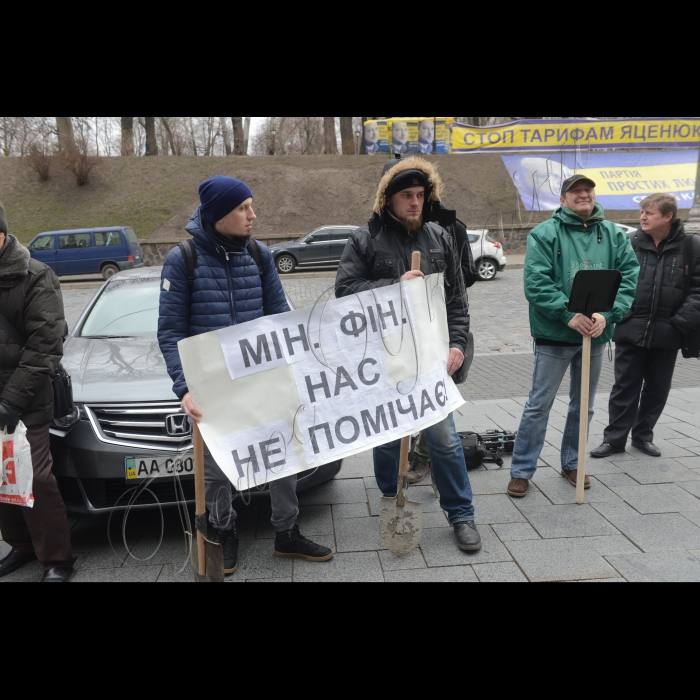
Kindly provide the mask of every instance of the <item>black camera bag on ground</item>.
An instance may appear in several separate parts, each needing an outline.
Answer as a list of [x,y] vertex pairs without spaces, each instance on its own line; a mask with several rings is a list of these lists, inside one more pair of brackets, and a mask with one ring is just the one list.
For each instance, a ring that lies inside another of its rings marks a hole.
[[473,471],[481,467],[489,458],[489,454],[486,448],[480,443],[480,439],[478,434],[471,432],[459,433],[468,471]]
[[510,433],[502,431],[492,430],[483,435],[471,432],[459,433],[465,455],[468,471],[474,471],[486,463],[493,463],[502,468],[504,464],[502,457],[504,453],[513,454],[517,433]]
[[[481,467],[485,463],[495,463],[501,468],[504,464],[502,457],[503,453],[513,454],[517,433],[492,430],[483,435],[472,432],[464,432],[459,434],[466,461],[468,471],[473,471]],[[419,436],[414,436],[411,442],[410,459],[412,462]]]

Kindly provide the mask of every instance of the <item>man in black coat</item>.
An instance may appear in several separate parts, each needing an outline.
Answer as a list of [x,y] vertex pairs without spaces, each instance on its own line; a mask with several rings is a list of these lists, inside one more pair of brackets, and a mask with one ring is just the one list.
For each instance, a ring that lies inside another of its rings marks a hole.
[[[416,156],[403,160],[384,175],[379,186],[373,216],[369,223],[352,234],[342,257],[336,283],[336,296],[340,298],[437,273],[444,273],[451,354],[447,360],[447,371],[451,376],[462,367],[467,350],[469,327],[469,314],[459,256],[454,239],[446,230],[430,221],[432,209],[440,203],[442,182],[436,168],[426,160]],[[453,417],[449,418],[425,431],[430,453],[434,460],[433,477],[440,493],[442,509],[447,512],[456,535],[459,548],[466,552],[476,552],[482,548],[482,541],[475,524],[472,489],[469,481],[464,454]],[[375,473],[379,487],[385,497],[396,497],[401,441],[380,446],[374,451]],[[413,252],[421,252],[421,271],[411,271]]]
[[[477,280],[477,274],[467,228],[465,224],[457,218],[455,210],[448,210],[442,202],[434,201],[424,212],[426,220],[437,224],[449,232],[454,240],[462,271],[464,283],[464,300],[468,311],[469,305],[467,289],[473,287]],[[431,459],[425,435],[422,431],[415,445],[408,475],[408,484],[417,485],[423,482],[431,471]],[[387,162],[383,169],[383,177],[401,162],[404,158],[398,157]],[[467,333],[470,329],[470,316],[467,315]]]
[[[665,408],[671,388],[678,354],[687,335],[700,326],[700,237],[694,236],[691,255],[686,260],[686,235],[682,222],[678,217],[678,205],[674,195],[652,195],[642,202],[641,229],[631,235],[632,245],[639,259],[641,272],[634,306],[628,315],[617,327],[614,339],[616,346],[616,381],[610,400],[610,424],[606,431],[603,444],[591,453],[594,458],[604,458],[624,451],[631,431],[633,446],[651,457],[661,457],[663,452],[654,445],[654,429]],[[686,279],[690,281],[690,294],[685,296]]]
[[[53,389],[51,377],[55,374],[63,354],[63,335],[65,328],[64,308],[58,279],[49,267],[30,258],[29,251],[13,236],[9,235],[4,210],[0,204],[0,313],[14,330],[14,335],[0,327],[0,430],[13,431],[20,421],[26,426],[34,473],[33,490],[35,501],[33,509],[8,504],[0,497],[0,530],[3,541],[13,549],[0,563],[0,579],[37,558],[46,571],[42,582],[55,583],[69,582],[76,559],[72,554],[67,512],[52,471],[49,428],[53,417]],[[11,336],[18,335],[27,339],[22,348]]]

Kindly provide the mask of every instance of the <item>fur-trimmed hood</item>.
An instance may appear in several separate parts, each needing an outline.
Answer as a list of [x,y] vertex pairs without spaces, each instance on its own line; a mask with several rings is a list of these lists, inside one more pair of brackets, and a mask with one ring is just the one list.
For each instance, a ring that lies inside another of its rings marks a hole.
[[374,209],[375,214],[383,216],[387,203],[387,198],[386,194],[390,184],[400,173],[410,170],[420,170],[427,176],[432,186],[432,191],[426,203],[426,208],[432,208],[433,204],[441,202],[443,183],[436,167],[424,158],[413,156],[397,162],[397,165],[391,168],[384,176],[380,182],[375,202]]
[[21,245],[17,239],[11,235],[7,235],[5,244],[0,252],[0,279],[9,279],[23,277],[28,274],[29,264],[31,257],[28,249]]

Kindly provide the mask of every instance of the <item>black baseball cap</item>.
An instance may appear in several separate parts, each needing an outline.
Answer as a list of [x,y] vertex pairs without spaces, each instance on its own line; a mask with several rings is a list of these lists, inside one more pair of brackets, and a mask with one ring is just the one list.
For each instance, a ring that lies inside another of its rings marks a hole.
[[562,196],[572,189],[574,185],[580,182],[586,182],[590,184],[594,189],[597,187],[596,183],[591,179],[583,175],[578,174],[564,181],[561,192]]

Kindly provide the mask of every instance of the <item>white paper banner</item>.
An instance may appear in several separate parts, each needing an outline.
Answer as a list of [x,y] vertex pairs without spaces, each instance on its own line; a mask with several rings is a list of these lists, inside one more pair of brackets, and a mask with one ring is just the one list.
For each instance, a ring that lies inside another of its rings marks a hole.
[[438,423],[465,403],[445,369],[450,348],[442,274],[424,279],[375,290],[300,311],[270,317],[181,341],[179,349],[190,393],[205,417],[200,427],[211,453],[237,490],[244,491],[287,476],[309,470],[407,436]]

